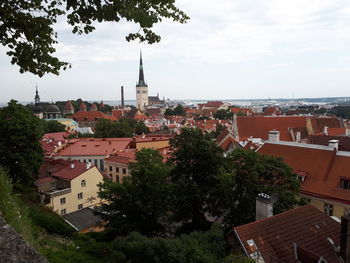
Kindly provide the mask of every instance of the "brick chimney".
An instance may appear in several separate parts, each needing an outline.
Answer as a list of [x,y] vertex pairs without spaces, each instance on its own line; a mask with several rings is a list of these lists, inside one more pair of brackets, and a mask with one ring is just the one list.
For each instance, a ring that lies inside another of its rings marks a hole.
[[340,255],[342,259],[343,259],[345,263],[350,263],[350,216],[349,212],[344,212],[344,214],[341,218],[341,224],[340,243]]
[[335,148],[337,150],[338,150],[339,142],[339,140],[338,140],[332,139],[334,140],[329,140],[329,147],[332,147],[333,150]]
[[280,132],[276,130],[271,130],[273,131],[269,131],[268,134],[268,140],[272,142],[278,142],[280,139]]
[[296,133],[296,141],[297,143],[301,143],[301,133],[302,132],[298,131]]
[[277,195],[275,194],[274,194],[271,196],[267,194],[261,193],[257,196],[256,201],[256,220],[258,220],[273,216],[273,205],[278,199]]
[[328,135],[328,127],[326,125],[324,128],[324,134],[327,135]]

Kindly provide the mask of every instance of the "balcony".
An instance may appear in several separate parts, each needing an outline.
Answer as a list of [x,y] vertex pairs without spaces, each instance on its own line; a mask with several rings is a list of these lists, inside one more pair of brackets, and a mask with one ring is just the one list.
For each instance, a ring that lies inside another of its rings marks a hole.
[[48,191],[45,192],[45,196],[46,195],[50,197],[55,197],[71,193],[71,188],[58,189],[56,188],[57,189],[52,189]]

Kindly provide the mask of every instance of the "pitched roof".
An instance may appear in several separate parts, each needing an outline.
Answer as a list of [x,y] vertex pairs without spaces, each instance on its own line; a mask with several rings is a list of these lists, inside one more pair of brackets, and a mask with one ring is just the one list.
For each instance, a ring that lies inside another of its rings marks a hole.
[[218,108],[224,104],[222,101],[209,101],[203,106],[206,107],[211,107]]
[[346,128],[328,128],[327,131],[328,131],[328,135],[334,136],[337,135],[345,135],[346,133]]
[[65,103],[64,108],[65,111],[69,111],[74,110],[74,108],[71,102],[69,100]]
[[280,116],[274,117],[266,116],[237,116],[237,123],[238,133],[240,141],[245,140],[250,137],[259,138],[266,140],[268,139],[268,132],[272,130],[276,130],[280,132],[280,140],[285,141],[293,141],[289,132],[289,128],[296,127],[306,127],[306,116]]
[[104,156],[114,153],[112,152],[123,150],[127,148],[132,138],[104,138],[100,139],[94,138],[81,138],[66,146],[65,148],[59,151],[56,155],[59,156]]
[[302,172],[306,172],[306,178],[301,184],[301,193],[320,198],[327,199],[346,204],[350,204],[350,191],[339,188],[341,178],[345,177],[350,179],[350,170],[347,168],[350,167],[350,154],[347,152],[333,150],[332,147],[315,145],[285,142],[278,142],[276,143],[268,142],[258,149],[258,153],[277,157],[281,157],[284,162],[292,168],[295,173]]
[[136,149],[131,149],[133,150],[125,151],[121,151],[116,153],[108,158],[104,159],[107,161],[111,162],[129,164],[127,163],[134,162],[136,159]]
[[87,109],[86,104],[82,101],[80,104],[80,108],[79,106],[80,110],[81,111],[86,111]]
[[350,151],[350,137],[348,136],[343,136],[317,135],[311,135],[308,137],[308,141],[310,144],[325,145],[325,146],[329,145],[329,140],[338,140],[339,142],[339,144],[338,149],[344,151]]
[[79,111],[69,117],[73,119],[76,121],[96,121],[99,119],[108,119],[113,120],[115,119],[111,116],[105,115],[103,112],[95,110],[96,111]]
[[339,262],[333,247],[326,238],[331,238],[338,247],[340,240],[340,224],[310,205],[307,206],[299,207],[274,216],[270,217],[251,223],[234,228],[235,231],[246,251],[251,251],[253,246],[249,246],[247,241],[254,242],[258,250],[264,259],[264,262],[273,262],[296,263],[293,243],[296,243],[297,246],[319,257],[323,257],[329,262]]

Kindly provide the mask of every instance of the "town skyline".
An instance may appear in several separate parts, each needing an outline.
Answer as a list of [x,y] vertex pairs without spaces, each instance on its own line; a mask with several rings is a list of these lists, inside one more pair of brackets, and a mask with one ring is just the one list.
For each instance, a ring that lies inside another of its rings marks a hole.
[[260,0],[256,3],[239,1],[234,3],[225,0],[214,6],[208,1],[204,1],[200,4],[181,1],[178,4],[192,19],[185,25],[165,21],[154,28],[162,37],[160,44],[148,45],[134,42],[128,43],[124,38],[127,33],[137,30],[137,26],[122,22],[117,24],[107,23],[97,25],[97,30],[89,35],[76,36],[71,34],[71,28],[62,20],[57,25],[58,36],[57,55],[62,59],[72,63],[72,68],[60,73],[60,76],[48,75],[40,78],[28,73],[20,74],[17,66],[10,65],[10,58],[5,55],[5,48],[1,47],[0,69],[3,74],[2,87],[5,87],[0,101],[8,101],[12,98],[22,101],[31,101],[33,92],[37,83],[43,100],[64,100],[81,97],[86,100],[120,100],[119,88],[123,85],[125,89],[125,99],[135,99],[135,87],[138,76],[138,59],[140,48],[143,50],[145,78],[149,86],[150,95],[159,94],[171,99],[256,99],[279,98],[306,97],[326,97],[347,96],[349,68],[347,64],[350,60],[348,49],[350,38],[349,20],[350,4],[345,1],[332,2],[327,0],[314,2],[298,1],[292,4],[266,3]]

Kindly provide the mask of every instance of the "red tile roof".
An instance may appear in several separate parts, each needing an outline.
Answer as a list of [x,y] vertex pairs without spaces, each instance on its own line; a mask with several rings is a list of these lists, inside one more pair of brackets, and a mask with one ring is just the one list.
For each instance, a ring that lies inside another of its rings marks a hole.
[[127,163],[134,162],[136,159],[136,149],[131,149],[133,150],[125,151],[118,152],[108,158],[104,159],[107,161],[119,163],[129,164]]
[[345,135],[346,133],[346,128],[328,128],[327,131],[328,131],[328,135],[334,136],[337,135]]
[[310,205],[299,207],[274,216],[234,228],[235,231],[246,251],[251,251],[250,247],[246,241],[250,240],[254,241],[265,262],[297,263],[294,252],[294,243],[305,251],[313,254],[326,259],[330,263],[339,262],[334,249],[326,238],[331,238],[338,247],[340,240],[340,224]]
[[80,111],[86,111],[87,109],[86,104],[82,101],[79,108],[80,108]]
[[218,108],[224,104],[223,102],[219,101],[209,101],[203,106],[208,107]]
[[266,140],[268,139],[268,132],[272,130],[276,130],[280,132],[280,140],[285,141],[293,141],[289,132],[289,128],[306,126],[306,116],[282,116],[274,117],[252,116],[238,116],[237,119],[238,133],[240,141],[245,140],[250,137],[259,138]]
[[93,103],[90,108],[90,111],[97,111],[97,107],[95,103]]
[[74,108],[71,102],[69,100],[65,103],[64,108],[65,111],[69,111],[74,110]]
[[338,149],[342,151],[350,151],[350,137],[348,136],[343,136],[317,135],[310,135],[308,138],[308,143],[313,144],[322,145],[326,146],[329,145],[329,140],[338,140],[339,142],[339,144]]
[[257,152],[261,154],[277,157],[281,157],[284,162],[291,167],[295,173],[302,172],[306,172],[307,174],[305,181],[301,183],[301,193],[320,198],[331,200],[350,205],[350,191],[339,188],[341,177],[345,177],[350,178],[350,153],[340,151],[336,152],[331,147],[323,146],[318,146],[306,144],[289,143],[285,142],[273,143],[269,143],[264,144]]
[[57,153],[56,156],[93,156],[91,155],[100,156],[104,156],[109,155],[116,151],[120,151],[126,149],[129,145],[131,138],[106,138],[100,139],[94,138],[86,139],[82,138],[71,143]]
[[57,141],[64,141],[68,138],[69,134],[68,132],[57,132],[53,133],[48,133],[44,134],[43,138],[49,139]]
[[107,119],[114,120],[113,116],[109,116],[104,114],[103,112],[99,111],[95,110],[97,111],[79,111],[77,112],[73,115],[68,118],[70,118],[74,119],[76,121],[89,121],[91,122],[96,121],[99,119]]
[[78,161],[70,161],[58,159],[45,158],[43,164],[40,168],[40,178],[34,183],[37,185],[53,181],[51,178],[59,179],[63,180],[68,181],[72,180],[80,175],[86,171],[91,169],[95,166],[91,165],[88,169],[86,163],[82,163]]

